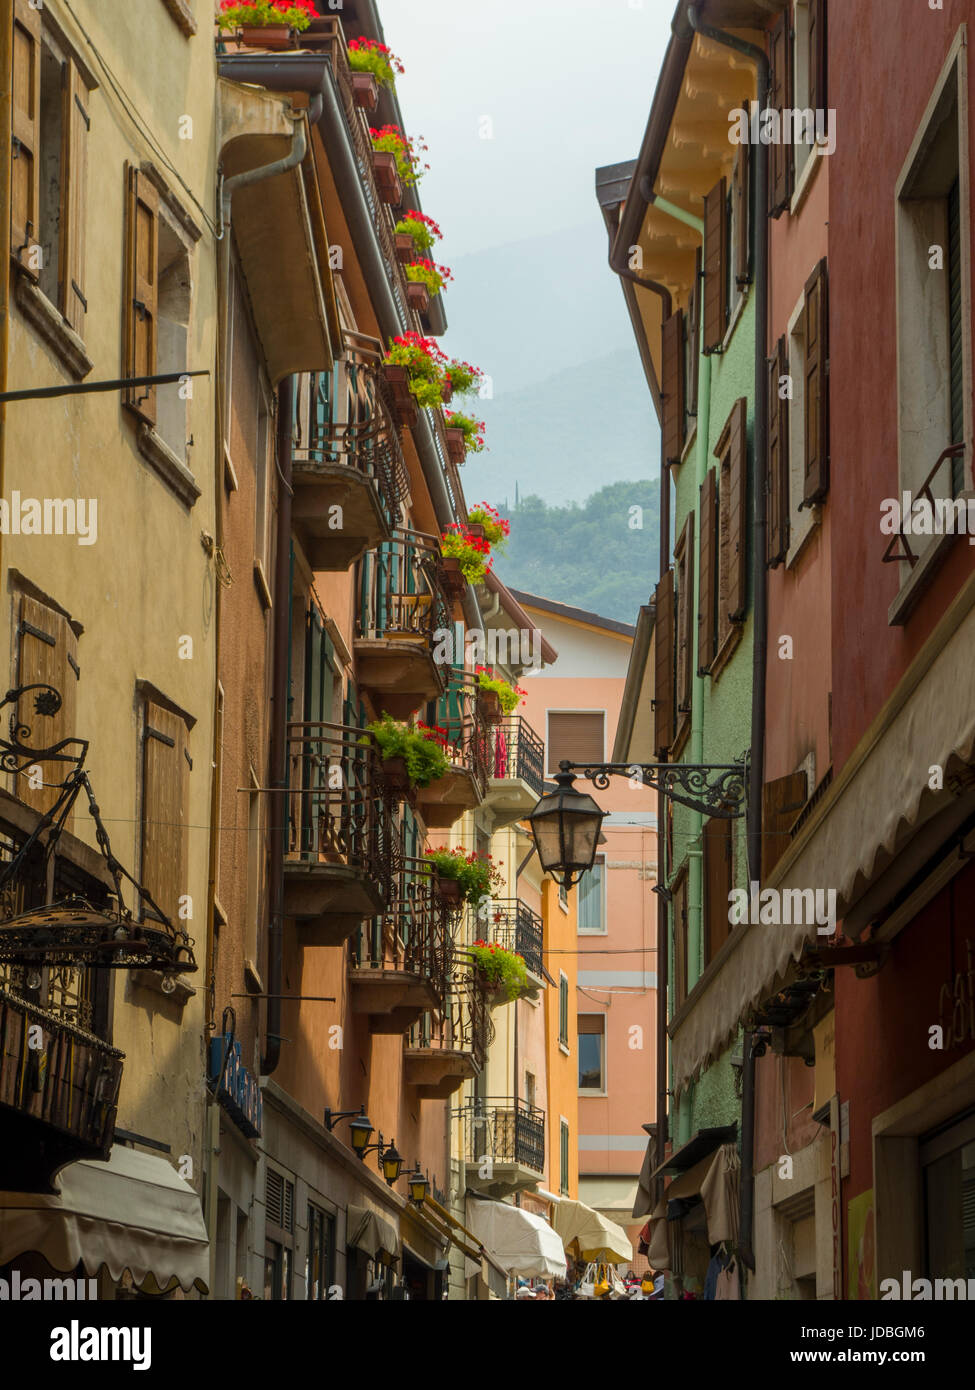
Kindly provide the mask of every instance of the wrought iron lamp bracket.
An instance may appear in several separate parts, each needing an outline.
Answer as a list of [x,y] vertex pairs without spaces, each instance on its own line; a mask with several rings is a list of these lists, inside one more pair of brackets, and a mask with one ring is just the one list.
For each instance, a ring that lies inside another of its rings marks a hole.
[[559,763],[560,771],[574,773],[592,782],[597,789],[606,790],[613,776],[639,778],[643,785],[662,792],[666,797],[708,817],[720,819],[738,819],[745,813],[748,776],[748,755],[746,751],[736,763],[728,764],[642,763],[605,763],[579,764],[564,760]]

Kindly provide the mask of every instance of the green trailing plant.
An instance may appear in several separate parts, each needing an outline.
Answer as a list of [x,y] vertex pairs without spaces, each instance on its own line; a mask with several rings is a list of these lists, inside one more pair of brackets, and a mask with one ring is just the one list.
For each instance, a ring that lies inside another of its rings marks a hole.
[[492,548],[500,553],[504,552],[506,541],[510,533],[511,527],[510,521],[502,517],[498,511],[484,501],[469,511],[468,522],[472,525],[479,525],[484,529],[485,537]]
[[299,32],[309,28],[312,18],[321,18],[312,0],[222,0],[218,16],[220,29],[259,28],[277,25],[286,25]]
[[504,878],[499,866],[495,864],[491,856],[483,857],[475,852],[468,854],[459,846],[450,851],[444,847],[427,849],[425,853],[431,875],[458,882],[462,899],[473,905],[479,905],[484,898],[496,896],[497,890],[503,886]]
[[362,37],[348,41],[348,60],[350,69],[357,73],[371,73],[379,85],[394,89],[396,74],[402,74],[405,70],[402,63],[385,44],[373,39]]
[[395,720],[385,711],[382,718],[367,726],[367,730],[379,749],[383,762],[400,757],[404,759],[410,784],[423,789],[445,775],[451,767],[443,748],[441,731],[415,727],[407,722]]
[[432,407],[442,403],[444,354],[433,340],[409,331],[393,339],[385,360],[388,364],[405,367],[409,378],[409,389],[419,406]]
[[492,563],[489,546],[486,540],[473,536],[453,524],[441,536],[440,548],[442,556],[457,559],[464,578],[471,584],[483,583]]
[[442,233],[437,223],[430,217],[416,210],[409,209],[396,224],[395,229],[396,233],[409,235],[412,239],[418,256],[426,256],[432,249],[436,241],[442,239]]
[[463,413],[445,410],[444,414],[447,428],[459,429],[463,432],[465,449],[468,454],[482,452],[485,448],[485,423]]
[[524,959],[520,953],[510,951],[498,944],[479,940],[469,949],[473,968],[481,972],[492,987],[503,989],[509,1001],[513,1001],[528,991],[527,969]]
[[431,296],[438,294],[453,277],[448,267],[436,264],[426,259],[420,259],[405,266],[406,275],[409,281],[424,284],[428,290]]
[[450,381],[455,395],[460,396],[465,395],[478,394],[485,376],[481,370],[469,363],[456,359],[452,359],[447,366],[445,372]]
[[511,683],[499,676],[490,668],[478,666],[474,669],[478,679],[479,688],[483,691],[492,692],[498,695],[503,713],[507,715],[511,714],[521,702],[521,698],[527,694],[525,690]]
[[409,137],[397,126],[388,124],[378,129],[369,128],[374,151],[392,154],[395,158],[397,170],[400,181],[405,187],[414,186],[430,168],[429,164],[421,162],[422,154],[427,152],[428,147],[420,137]]

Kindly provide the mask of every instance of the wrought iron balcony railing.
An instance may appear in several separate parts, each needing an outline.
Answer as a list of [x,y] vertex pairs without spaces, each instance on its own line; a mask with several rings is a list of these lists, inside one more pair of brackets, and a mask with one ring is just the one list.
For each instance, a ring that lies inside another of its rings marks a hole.
[[541,917],[518,898],[506,899],[497,899],[483,906],[484,918],[479,917],[476,908],[473,928],[476,935],[490,942],[495,942],[507,950],[518,953],[524,958],[526,966],[534,975],[541,976],[543,964],[543,922]]
[[437,1014],[427,1013],[412,1029],[406,1044],[408,1049],[459,1052],[470,1054],[475,1072],[483,1070],[488,1048],[496,1035],[481,985],[470,970],[454,970],[443,1010]]
[[493,751],[490,727],[483,720],[475,679],[471,674],[454,670],[447,690],[437,703],[435,733],[453,767],[465,769],[471,773],[482,797],[486,789],[492,763]]
[[489,756],[489,775],[493,780],[518,779],[524,781],[537,796],[541,796],[544,786],[544,743],[525,718],[515,716],[504,719],[491,729]]
[[395,832],[390,808],[382,796],[381,763],[374,747],[359,728],[321,721],[289,723],[287,856],[292,859],[358,868],[380,886],[384,898],[389,901],[392,888],[392,869]]
[[451,907],[437,892],[426,861],[409,857],[400,857],[393,879],[386,912],[364,925],[354,939],[353,969],[363,972],[376,971],[399,972],[416,976],[429,982],[439,1007],[443,1007],[446,999],[448,970],[451,952]]
[[451,608],[439,576],[439,549],[433,538],[402,529],[395,532],[392,540],[363,556],[359,564],[358,606],[356,636],[360,638],[393,638],[432,641],[436,631],[451,629]]
[[482,1165],[489,1159],[496,1165],[520,1164],[541,1174],[544,1170],[545,1154],[545,1111],[517,1098],[484,1098],[471,1103],[464,1111],[465,1133],[465,1158],[468,1165]]

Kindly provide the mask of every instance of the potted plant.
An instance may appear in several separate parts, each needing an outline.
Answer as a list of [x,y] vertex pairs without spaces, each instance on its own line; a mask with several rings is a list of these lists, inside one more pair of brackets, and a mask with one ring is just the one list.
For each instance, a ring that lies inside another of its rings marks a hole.
[[530,991],[524,957],[519,953],[510,951],[498,944],[479,939],[469,948],[472,966],[488,994],[512,1001]]
[[395,205],[402,200],[402,186],[413,187],[429,168],[428,164],[421,164],[421,152],[426,152],[427,147],[420,138],[411,139],[397,126],[388,124],[378,129],[369,128],[374,151],[373,165],[380,194],[385,201]]
[[459,396],[479,393],[484,377],[483,372],[478,368],[470,364],[453,358],[445,367],[445,374],[451,383],[453,393]]
[[414,209],[408,209],[396,224],[395,229],[397,236],[409,236],[414,252],[410,259],[427,256],[434,246],[435,241],[442,239],[442,232],[437,223],[430,217]]
[[428,848],[425,853],[429,863],[430,872],[434,876],[438,893],[448,900],[463,901],[476,906],[487,896],[496,896],[491,892],[503,886],[504,879],[499,867],[495,865],[491,856],[483,857],[475,852],[468,854],[459,846],[452,850],[444,848]]
[[353,94],[356,105],[373,111],[378,103],[378,85],[394,90],[396,73],[402,74],[405,70],[401,62],[386,45],[374,39],[359,37],[348,42],[348,60],[352,75]]
[[447,527],[441,536],[440,549],[444,560],[455,559],[459,570],[468,583],[474,584],[483,582],[491,566],[490,547],[485,540],[474,537],[454,523]]
[[513,685],[495,673],[492,668],[477,666],[475,670],[480,694],[479,701],[482,717],[488,723],[492,724],[500,722],[501,718],[509,715],[517,708],[521,697],[528,693],[523,689]]
[[312,20],[320,17],[312,0],[221,0],[218,18],[219,27],[224,30],[234,30],[239,43],[244,46],[270,50],[281,50],[293,47],[293,33],[307,29]]
[[473,417],[460,412],[445,411],[446,433],[448,452],[451,461],[459,465],[463,463],[469,453],[480,453],[485,447],[484,422],[478,421]]
[[367,731],[378,748],[383,764],[383,774],[388,788],[393,791],[404,791],[414,787],[426,787],[446,774],[450,766],[444,750],[445,739],[441,730],[434,730],[420,724],[415,727],[405,721],[397,721],[384,711],[383,717],[367,726]]
[[468,517],[469,528],[472,532],[481,534],[487,539],[493,550],[503,553],[511,528],[510,521],[502,517],[498,511],[484,501],[470,510]]
[[413,332],[409,332],[393,339],[385,360],[385,372],[398,405],[403,404],[402,397],[405,390],[419,406],[433,406],[440,403],[442,384],[442,367],[445,357],[434,341]]

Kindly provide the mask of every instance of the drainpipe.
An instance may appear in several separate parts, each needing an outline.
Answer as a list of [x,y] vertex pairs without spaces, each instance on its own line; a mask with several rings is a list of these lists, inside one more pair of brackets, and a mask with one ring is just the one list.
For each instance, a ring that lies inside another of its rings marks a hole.
[[[754,611],[753,682],[750,762],[746,824],[750,881],[761,881],[761,823],[766,713],[765,673],[767,652],[766,511],[764,479],[767,454],[767,385],[766,364],[768,304],[769,235],[767,211],[768,189],[768,145],[755,146],[752,222],[755,229],[755,292],[756,296],[754,457],[755,467],[752,526],[752,578]],[[742,1159],[739,1245],[742,1258],[750,1269],[755,1267],[752,1245],[754,1205],[754,1063],[750,1033],[743,1038]],[[765,50],[733,35],[700,23],[697,7],[691,6],[686,15],[693,31],[750,59],[756,66],[758,100],[766,102],[770,80],[770,66]]]

